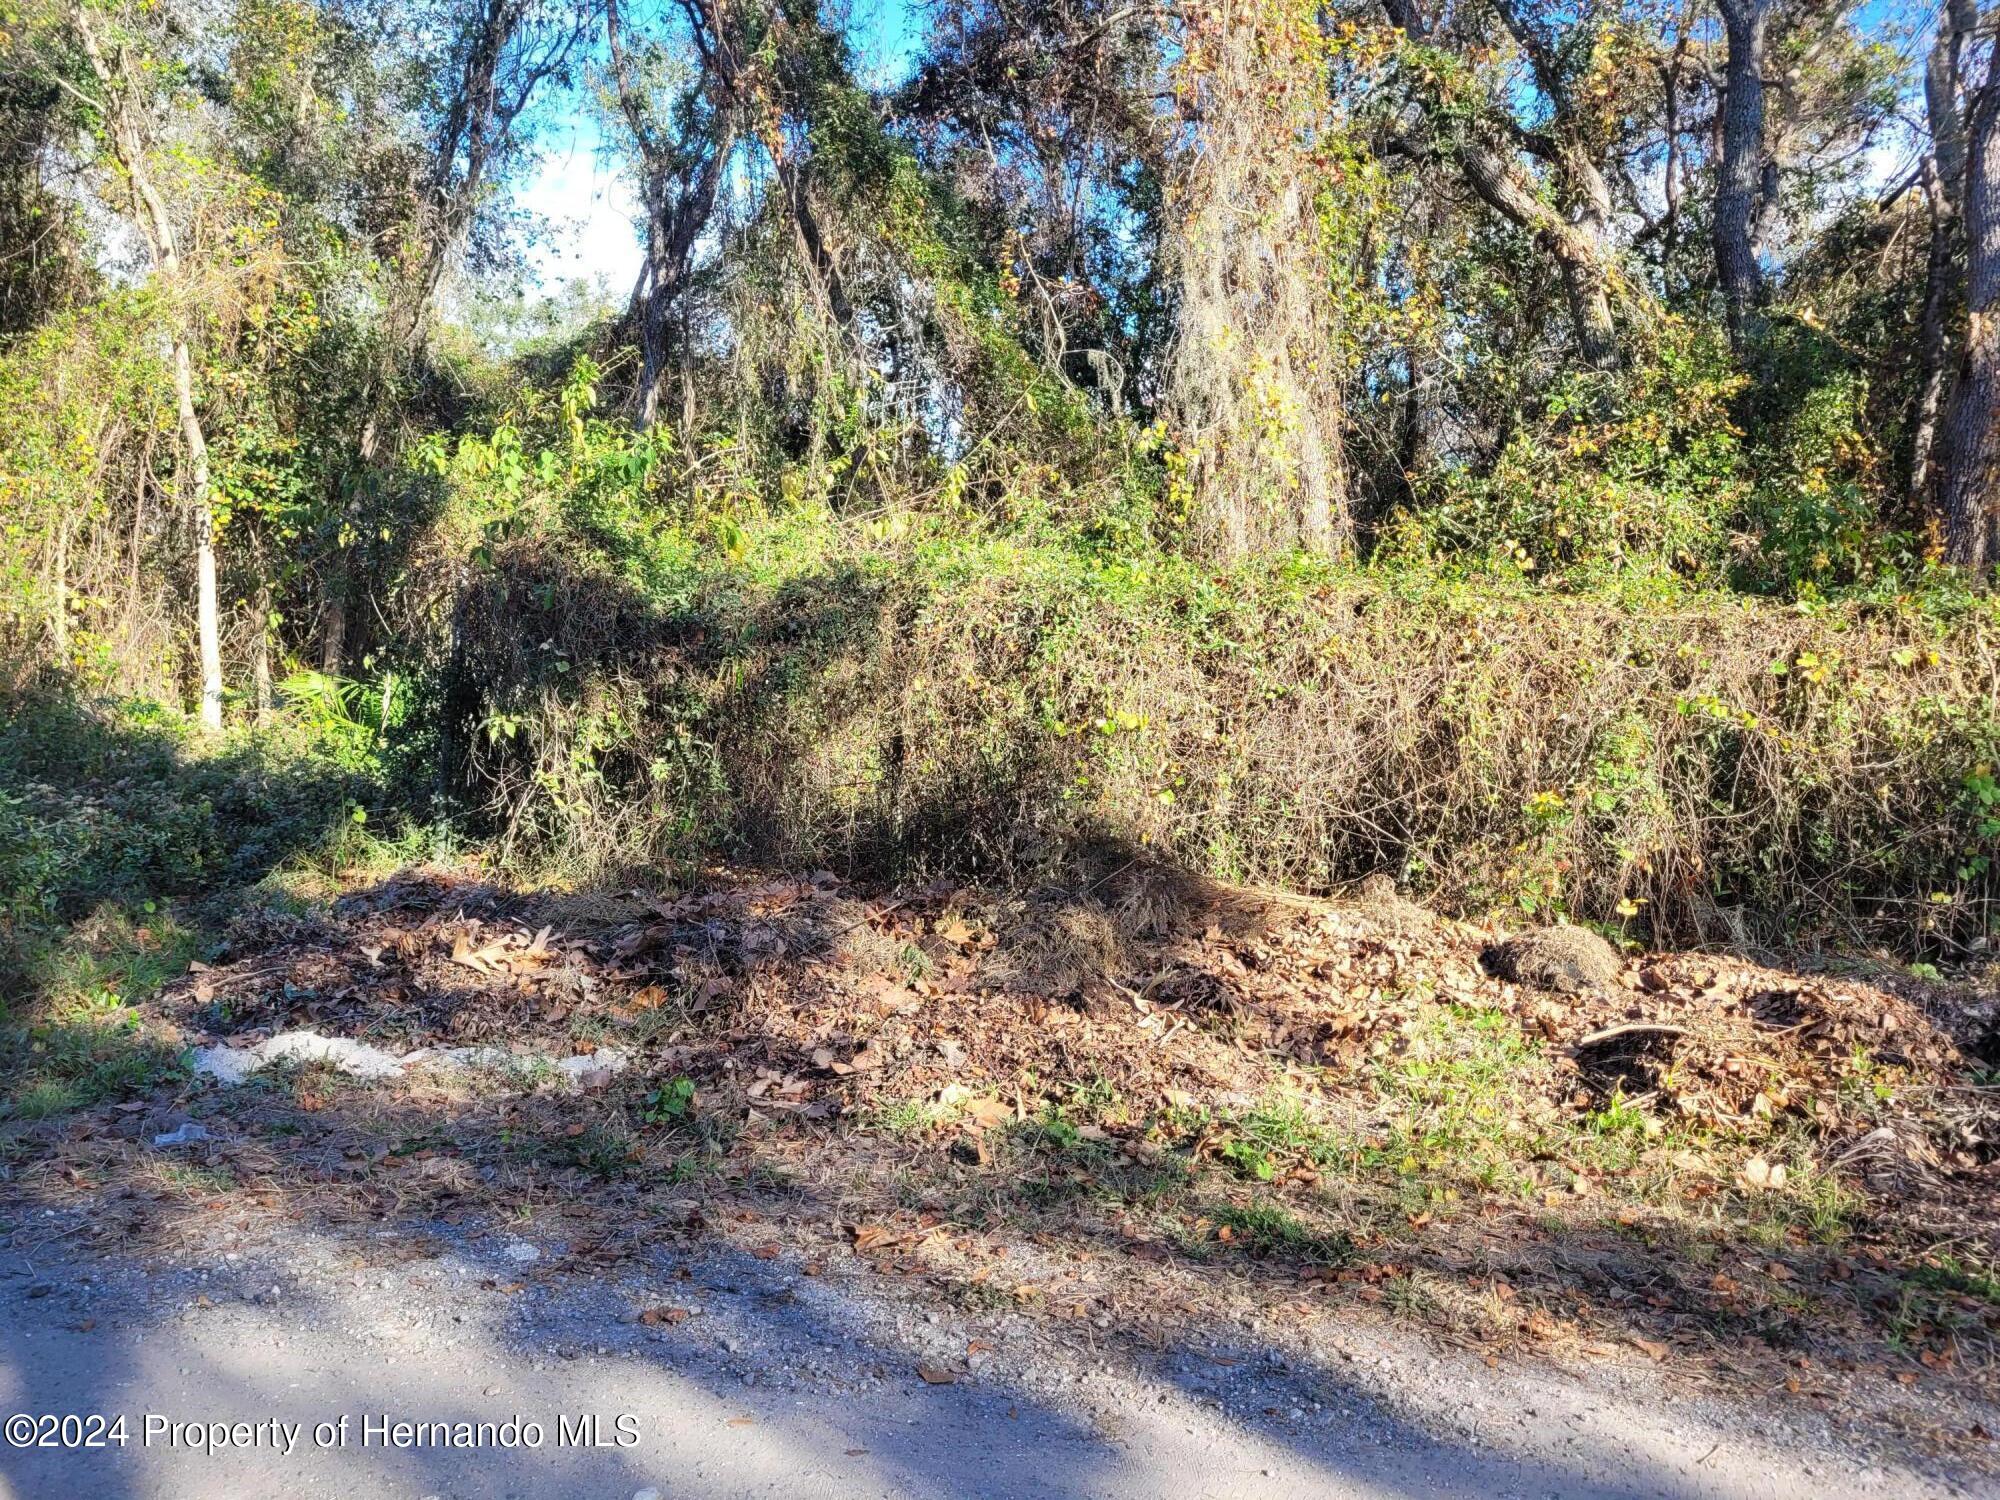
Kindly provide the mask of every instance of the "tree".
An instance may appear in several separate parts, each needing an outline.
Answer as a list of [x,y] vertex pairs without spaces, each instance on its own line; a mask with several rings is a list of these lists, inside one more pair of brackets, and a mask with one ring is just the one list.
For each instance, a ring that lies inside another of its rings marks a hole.
[[134,57],[142,39],[121,14],[97,12],[86,0],[72,0],[66,20],[86,61],[95,92],[64,81],[62,86],[102,122],[104,141],[126,194],[128,216],[146,246],[161,292],[169,305],[172,381],[183,450],[183,486],[195,517],[196,613],[200,683],[199,722],[210,731],[221,728],[223,697],[214,513],[211,505],[208,444],[195,399],[189,324],[196,311],[186,304],[180,232],[154,167],[160,132],[153,82],[167,72],[159,59]]
[[1106,0],[977,0],[939,15],[928,56],[893,102],[925,163],[963,204],[983,260],[1017,281],[1032,314],[1027,335],[1044,365],[1098,396],[1115,414],[1145,404],[1159,387],[1158,363],[1170,342],[1172,288],[1162,272],[1163,201],[1176,122],[1158,103],[1171,93],[1174,12]]
[[1721,126],[1721,147],[1713,227],[1715,261],[1732,342],[1740,346],[1751,331],[1753,312],[1764,295],[1764,278],[1754,238],[1754,226],[1763,192],[1766,159],[1764,75],[1770,0],[1718,0],[1727,38]]
[[568,0],[445,0],[437,29],[447,39],[443,56],[419,59],[429,77],[443,82],[423,102],[424,160],[390,249],[388,293],[371,365],[361,388],[354,468],[342,478],[348,494],[336,524],[320,633],[322,670],[338,674],[346,657],[350,597],[357,588],[354,548],[363,501],[383,455],[387,396],[420,355],[439,288],[455,256],[463,249],[494,184],[521,159],[526,146],[517,127],[539,88],[566,73],[587,21],[584,9]]
[[[1546,125],[1525,125],[1508,100],[1488,95],[1472,109],[1430,101],[1431,139],[1420,148],[1453,159],[1475,196],[1506,221],[1527,234],[1556,265],[1562,278],[1578,354],[1593,369],[1612,369],[1620,360],[1611,304],[1611,259],[1608,241],[1613,206],[1601,160],[1606,144],[1601,123],[1584,107],[1576,87],[1580,71],[1589,65],[1598,17],[1590,4],[1567,32],[1558,32],[1515,0],[1490,0],[1491,11],[1529,64],[1529,80],[1510,94],[1539,96],[1549,116]],[[1385,14],[1418,47],[1454,49],[1461,56],[1482,49],[1479,15],[1464,18],[1457,37],[1443,35],[1426,20],[1417,0],[1381,0]],[[1543,162],[1554,181],[1542,184],[1525,163]],[[1448,87],[1462,86],[1459,79],[1438,75],[1436,81]]]
[[635,58],[617,0],[606,0],[606,33],[611,76],[619,109],[631,139],[645,219],[645,258],[630,310],[642,355],[637,404],[640,426],[653,426],[668,371],[671,319],[687,287],[697,240],[712,223],[725,168],[735,146],[736,120],[706,70],[673,69],[659,47],[649,46]]
[[1376,177],[1358,157],[1325,83],[1334,56],[1311,8],[1289,0],[1227,0],[1188,7],[1174,76],[1188,130],[1167,164],[1164,261],[1176,294],[1176,327],[1166,371],[1165,406],[1175,428],[1197,534],[1226,557],[1292,547],[1328,554],[1340,552],[1353,534],[1345,440],[1347,392],[1359,343],[1355,299],[1367,300],[1371,276],[1361,244]]
[[1986,569],[2000,562],[2000,44],[1989,50],[1984,78],[1972,96],[1968,116],[1964,200],[1966,251],[1966,335],[1959,375],[1940,437],[1939,493],[1948,560],[1964,567]]
[[1920,165],[1920,180],[1929,219],[1929,241],[1919,339],[1918,387],[1912,426],[1909,496],[1918,512],[1929,506],[1936,483],[1935,447],[1947,376],[1947,325],[1960,281],[1959,218],[1965,190],[1966,152],[1960,82],[1962,49],[1978,23],[1975,0],[1948,0],[1926,60],[1924,90],[1931,143]]
[[783,208],[825,313],[844,334],[852,334],[855,315],[840,247],[832,235],[817,192],[814,133],[843,123],[836,118],[844,109],[870,109],[853,84],[844,38],[821,24],[814,6],[801,0],[680,0],[700,60],[730,118],[745,120],[768,160]]

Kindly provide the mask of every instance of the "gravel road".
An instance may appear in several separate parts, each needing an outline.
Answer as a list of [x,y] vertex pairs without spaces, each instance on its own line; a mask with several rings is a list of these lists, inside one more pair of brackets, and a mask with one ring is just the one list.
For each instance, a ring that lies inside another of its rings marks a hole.
[[1334,1346],[1308,1352],[1236,1334],[1138,1359],[1023,1318],[928,1307],[914,1291],[719,1251],[669,1255],[594,1278],[549,1269],[562,1248],[504,1234],[458,1232],[445,1251],[398,1259],[399,1236],[385,1232],[370,1251],[288,1227],[209,1265],[57,1258],[60,1225],[31,1256],[0,1256],[0,1413],[124,1417],[124,1444],[84,1450],[0,1447],[0,1496],[248,1500],[252,1497],[521,1497],[946,1496],[1021,1497],[1811,1496],[1976,1494],[1987,1479],[1872,1456],[1831,1427],[1777,1426],[1772,1416],[1674,1395],[1644,1363],[1584,1375],[1485,1363],[1384,1327],[1357,1326]]

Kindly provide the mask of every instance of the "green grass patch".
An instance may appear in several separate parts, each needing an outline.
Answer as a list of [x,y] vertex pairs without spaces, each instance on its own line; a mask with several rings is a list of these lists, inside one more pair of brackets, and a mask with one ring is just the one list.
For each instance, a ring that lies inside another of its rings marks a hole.
[[1326,1231],[1311,1227],[1283,1205],[1265,1198],[1242,1204],[1226,1203],[1209,1208],[1205,1216],[1216,1226],[1219,1237],[1255,1256],[1286,1259],[1315,1265],[1336,1266],[1349,1262],[1355,1254],[1352,1239],[1343,1231]]

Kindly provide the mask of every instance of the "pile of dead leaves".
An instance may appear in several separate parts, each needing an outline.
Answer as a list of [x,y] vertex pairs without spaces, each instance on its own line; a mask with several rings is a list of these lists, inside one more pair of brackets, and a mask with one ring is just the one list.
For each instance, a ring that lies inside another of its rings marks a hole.
[[1668,1119],[1749,1129],[1790,1121],[1868,1170],[1888,1159],[1923,1181],[1991,1180],[2000,1151],[2000,1116],[1940,1017],[1909,996],[1859,978],[1790,973],[1719,955],[1659,955],[1628,962],[1613,985],[1564,995],[1498,980],[1480,962],[1491,931],[1433,919],[1404,901],[1321,902],[1134,875],[1094,891],[995,892],[945,883],[890,893],[857,892],[829,874],[773,879],[721,873],[688,892],[572,897],[517,893],[442,873],[411,874],[341,900],[328,919],[238,941],[229,962],[199,967],[160,997],[161,1009],[191,1035],[243,1043],[301,1025],[398,1048],[476,1043],[583,1052],[634,1033],[649,1046],[647,1074],[696,1078],[706,1109],[825,1119],[898,1101],[931,1101],[972,1136],[1036,1112],[1035,1088],[1088,1083],[1130,1099],[1242,1104],[1309,1073],[1319,1088],[1365,1101],[1377,1070],[1397,1057],[1427,1006],[1506,1015],[1553,1060],[1542,1105],[1583,1113],[1619,1100]]

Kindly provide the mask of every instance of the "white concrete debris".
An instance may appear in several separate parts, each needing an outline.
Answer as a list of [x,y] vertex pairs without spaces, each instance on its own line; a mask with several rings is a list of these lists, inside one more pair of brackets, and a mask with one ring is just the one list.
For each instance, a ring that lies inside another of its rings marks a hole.
[[516,1240],[508,1242],[502,1249],[503,1256],[511,1262],[522,1265],[531,1264],[539,1260],[541,1252],[538,1247],[528,1242]]
[[310,1030],[283,1032],[251,1048],[234,1048],[224,1045],[196,1050],[193,1063],[197,1074],[212,1077],[226,1085],[240,1084],[251,1074],[279,1061],[324,1062],[339,1071],[360,1078],[381,1079],[401,1076],[405,1061],[368,1045],[343,1038],[326,1037]]
[[156,1148],[168,1148],[211,1140],[211,1134],[205,1125],[189,1120],[171,1131],[154,1135],[152,1145]]
[[400,1056],[346,1038],[328,1037],[309,1030],[287,1031],[249,1048],[220,1045],[195,1050],[192,1060],[195,1072],[229,1086],[239,1085],[253,1073],[283,1060],[324,1063],[349,1076],[378,1080],[400,1077],[412,1068],[489,1069],[511,1073],[528,1080],[547,1076],[575,1089],[606,1080],[629,1065],[629,1055],[619,1049],[602,1049],[592,1054],[560,1057],[544,1053],[519,1053],[496,1047],[423,1049]]

